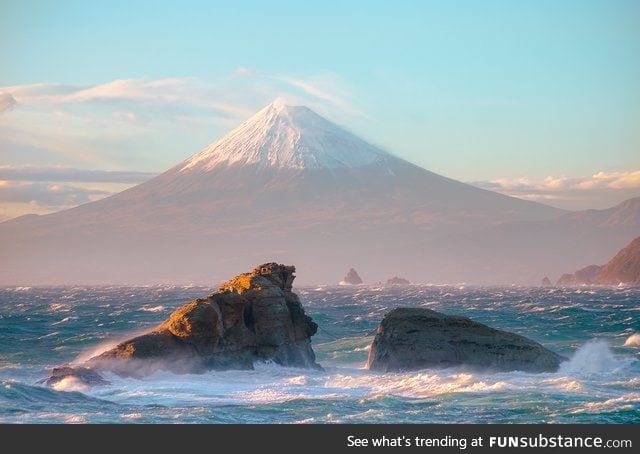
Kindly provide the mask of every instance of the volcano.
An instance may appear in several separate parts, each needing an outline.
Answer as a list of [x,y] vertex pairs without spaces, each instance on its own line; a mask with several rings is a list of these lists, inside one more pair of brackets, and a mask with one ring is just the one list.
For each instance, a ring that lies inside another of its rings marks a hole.
[[[455,257],[449,257],[443,243],[506,223],[546,221],[564,214],[562,210],[480,189],[425,170],[366,142],[309,109],[276,101],[206,148],[153,179],[102,200],[44,216],[30,215],[0,223],[1,281],[10,284],[97,284],[200,283],[208,285],[260,262],[296,263],[301,283],[338,283],[345,268],[353,264],[377,281],[396,273],[410,278],[412,282],[456,282],[474,279],[474,269],[461,269]],[[473,262],[491,261],[491,251],[485,251]]]

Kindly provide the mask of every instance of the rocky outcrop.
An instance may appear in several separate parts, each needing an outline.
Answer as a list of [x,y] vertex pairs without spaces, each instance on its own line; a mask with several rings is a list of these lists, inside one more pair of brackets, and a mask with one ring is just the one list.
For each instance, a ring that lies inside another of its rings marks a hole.
[[562,286],[588,285],[592,284],[599,285],[617,285],[621,284],[636,285],[640,284],[640,237],[637,237],[621,250],[610,260],[604,266],[592,265],[579,270],[572,274],[563,274],[556,284]]
[[372,370],[387,372],[392,371],[406,371],[430,368],[444,368],[463,365],[474,369],[501,371],[554,372],[565,358],[522,336],[492,328],[461,316],[446,315],[432,310],[421,308],[400,308],[389,311],[380,324],[370,350],[367,367]]
[[106,380],[98,373],[90,368],[80,367],[63,366],[54,368],[49,376],[37,382],[39,384],[45,384],[53,387],[66,380],[72,380],[83,385],[89,386],[106,385],[110,383]]
[[595,265],[591,265],[586,267],[579,270],[572,274],[567,273],[562,275],[559,279],[556,284],[558,286],[571,286],[587,284],[597,284],[597,277],[602,268],[601,266]]
[[168,319],[149,332],[120,343],[116,347],[88,360],[85,366],[97,371],[108,370],[124,376],[142,376],[160,369],[168,370],[178,373],[196,373],[208,370],[235,369],[251,369],[255,360],[271,361],[284,366],[311,368],[321,368],[316,362],[310,339],[317,332],[317,325],[306,314],[298,297],[292,290],[295,267],[274,263],[266,263],[221,285],[219,289],[206,297],[193,300],[173,312]]
[[345,285],[358,285],[363,283],[362,279],[360,277],[357,272],[354,268],[350,268],[346,275],[340,283],[340,284]]
[[406,279],[400,277],[394,276],[386,281],[386,285],[388,286],[399,285],[409,285],[412,283]]
[[549,287],[553,285],[552,284],[551,280],[547,277],[545,276],[541,281],[541,286],[545,287]]
[[636,285],[640,285],[640,237],[637,237],[625,247],[621,250],[608,262],[602,267],[595,281],[599,284],[614,285],[622,284]]

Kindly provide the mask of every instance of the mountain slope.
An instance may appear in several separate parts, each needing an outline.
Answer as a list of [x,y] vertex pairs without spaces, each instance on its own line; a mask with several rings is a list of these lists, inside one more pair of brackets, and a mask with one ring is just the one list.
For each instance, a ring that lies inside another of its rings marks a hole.
[[239,166],[255,164],[262,168],[267,167],[283,169],[310,169],[364,166],[383,159],[389,154],[365,142],[303,106],[287,106],[280,100],[276,100],[221,139],[187,160],[180,167],[180,173],[192,170],[209,171],[220,166]]
[[591,285],[594,284],[614,285],[625,284],[635,285],[640,284],[640,237],[637,237],[623,248],[611,259],[604,265],[590,265],[581,269],[571,274],[567,273],[562,275],[556,285],[561,286]]
[[640,196],[623,202],[611,208],[600,210],[586,210],[568,213],[551,219],[543,220],[508,222],[475,230],[467,234],[453,234],[439,242],[433,251],[435,255],[447,254],[460,270],[469,270],[462,281],[477,282],[507,282],[537,284],[543,276],[560,276],[568,270],[576,270],[595,263],[603,263],[640,233]]
[[[155,178],[105,199],[46,216],[28,216],[0,223],[1,279],[6,283],[87,283],[210,282],[259,262],[280,261],[295,263],[311,282],[338,282],[345,266],[365,262],[370,269],[357,265],[369,276],[381,280],[389,275],[402,274],[414,282],[436,281],[445,282],[478,277],[473,266],[460,269],[456,256],[449,253],[461,236],[496,227],[505,222],[550,220],[563,214],[561,210],[483,190],[424,170],[365,142],[304,107],[293,107],[275,103],[264,109],[218,141]],[[477,260],[490,260],[495,251],[479,250]]]
[[613,258],[602,267],[596,278],[596,282],[600,284],[617,284],[621,283],[630,284],[640,284],[640,237],[637,237],[630,243],[616,254]]

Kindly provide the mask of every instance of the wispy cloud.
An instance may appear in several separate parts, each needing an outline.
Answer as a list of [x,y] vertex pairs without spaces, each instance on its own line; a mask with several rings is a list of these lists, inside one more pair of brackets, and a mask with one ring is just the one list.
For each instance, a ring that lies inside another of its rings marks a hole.
[[[293,104],[304,104],[337,121],[359,115],[348,85],[336,75],[329,72],[303,75],[271,74],[241,66],[232,73],[216,79],[186,77],[155,80],[137,79],[119,79],[91,85],[74,85],[46,83],[0,87],[0,149],[3,155],[0,167],[0,180],[4,180],[0,203],[0,219],[30,212],[44,213],[78,204],[123,189],[127,185],[138,183],[178,163],[220,137],[276,98],[281,97]],[[147,170],[148,172],[123,171],[123,169]]]
[[0,183],[0,199],[3,203],[22,204],[30,204],[40,207],[56,207],[57,209],[75,206],[112,194],[107,191],[95,189],[90,189],[74,186],[61,184],[36,182],[30,183],[21,183],[4,181]]
[[305,93],[338,106],[341,106],[346,104],[344,99],[322,88],[311,81],[297,78],[279,75],[274,75],[273,78],[280,80],[292,86],[300,89]]
[[[231,117],[243,117],[277,97],[287,94],[286,86],[297,90],[288,90],[290,95],[306,95],[306,101],[313,103],[320,101],[338,107],[348,106],[346,91],[341,87],[338,76],[328,73],[306,77],[297,77],[281,74],[270,74],[239,66],[228,78],[216,80],[207,80],[191,77],[154,80],[134,79],[119,79],[96,85],[86,86],[47,84],[18,85],[1,88],[0,106],[18,104],[29,106],[88,104],[121,104],[152,106],[163,106],[179,110],[182,115],[187,108],[207,109],[209,115],[219,115]],[[239,78],[243,78],[248,85],[237,91],[232,89]],[[245,79],[262,80],[260,84],[253,84]],[[264,80],[274,82],[264,85]],[[263,95],[256,97],[257,92]]]
[[219,93],[211,93],[213,83],[208,84],[198,79],[192,78],[173,78],[150,81],[139,79],[119,79],[100,84],[88,86],[80,86],[53,84],[41,84],[23,85],[4,87],[3,91],[11,95],[17,103],[27,106],[56,106],[88,104],[146,106],[162,106],[182,110],[189,108],[207,109],[210,115],[236,116],[239,112],[237,105],[231,102],[227,102]]
[[49,182],[83,182],[106,183],[122,183],[131,184],[140,183],[149,179],[157,174],[148,172],[124,171],[111,171],[78,169],[61,166],[41,166],[25,165],[21,166],[11,165],[0,165],[0,180],[10,181]]
[[100,199],[121,191],[131,186],[145,181],[156,175],[149,172],[92,170],[79,169],[61,166],[5,165],[0,165],[0,221],[28,213],[45,214],[77,206],[81,204]]
[[529,200],[542,202],[563,208],[575,209],[592,208],[606,208],[628,198],[640,196],[640,170],[623,172],[609,172],[601,171],[589,176],[582,177],[550,176],[541,179],[525,178],[500,178],[489,181],[483,181],[470,183],[476,186],[508,195]]
[[0,146],[8,157],[3,163],[19,165],[30,164],[52,165],[57,164],[79,168],[162,170],[176,164],[218,138],[277,97],[307,105],[334,119],[355,114],[345,85],[338,76],[329,73],[301,76],[268,74],[247,68],[239,68],[228,76],[207,80],[189,77],[154,80],[136,79],[120,79],[92,85],[35,84],[0,87],[0,113]]
[[309,104],[317,110],[337,116],[343,115],[365,117],[364,113],[357,108],[352,89],[345,84],[336,74],[326,71],[321,73],[305,76],[263,72],[244,66],[240,66],[232,73],[233,77],[260,81],[260,87],[272,97],[281,97],[290,102],[295,102]]

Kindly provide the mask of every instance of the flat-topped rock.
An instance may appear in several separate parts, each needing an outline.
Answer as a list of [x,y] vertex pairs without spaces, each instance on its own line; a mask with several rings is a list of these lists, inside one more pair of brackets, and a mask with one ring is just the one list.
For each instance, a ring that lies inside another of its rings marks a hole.
[[390,286],[401,286],[410,285],[411,283],[409,280],[396,276],[393,277],[387,280],[385,285]]
[[492,328],[462,316],[448,315],[424,308],[398,308],[387,313],[379,326],[370,350],[367,365],[368,369],[386,372],[395,371],[406,371],[433,368],[444,368],[458,366],[468,366],[473,369],[499,371],[555,372],[565,358],[547,349],[538,343],[516,334]]

